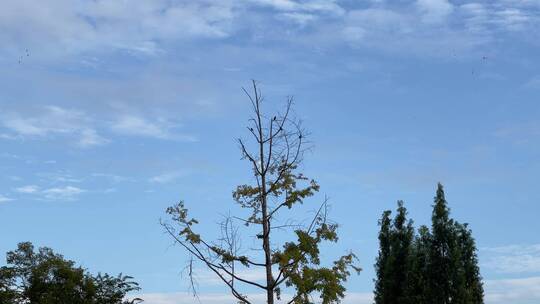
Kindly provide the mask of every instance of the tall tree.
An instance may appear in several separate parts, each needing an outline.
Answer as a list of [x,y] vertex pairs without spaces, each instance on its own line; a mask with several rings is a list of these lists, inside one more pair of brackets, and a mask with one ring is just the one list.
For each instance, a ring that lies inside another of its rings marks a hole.
[[407,296],[407,285],[409,280],[408,265],[410,257],[411,247],[414,236],[414,230],[412,220],[407,220],[407,210],[404,206],[402,201],[398,201],[397,213],[393,222],[393,230],[391,240],[392,251],[390,262],[392,265],[394,279],[391,282],[391,292],[390,303],[405,303]]
[[405,303],[407,296],[409,271],[408,266],[414,233],[414,229],[412,225],[412,221],[407,220],[407,211],[402,201],[398,201],[398,206],[396,215],[392,221],[389,219],[390,211],[385,211],[380,222],[381,228],[379,235],[380,246],[379,257],[377,258],[376,269],[378,276],[376,281],[375,298],[375,303],[379,304],[394,303]]
[[379,223],[381,227],[379,234],[380,250],[375,267],[377,275],[375,287],[375,303],[426,304],[483,304],[483,288],[479,268],[475,242],[471,231],[466,224],[461,224],[451,218],[450,213],[442,185],[438,185],[433,207],[431,232],[428,227],[422,225],[415,236],[410,220],[405,226],[407,213],[402,203],[398,203],[398,211],[393,221],[390,217],[390,211],[385,211]]
[[451,292],[452,286],[451,282],[452,270],[452,244],[454,241],[454,222],[449,216],[450,211],[446,201],[443,186],[439,182],[434,200],[432,219],[432,238],[430,244],[430,252],[428,273],[429,281],[428,298],[434,303],[443,304],[447,304],[451,303]]
[[391,253],[391,210],[385,210],[379,222],[380,229],[378,238],[379,242],[379,250],[375,266],[376,275],[374,295],[375,303],[379,304],[386,303],[390,303],[388,299],[389,288],[388,284],[392,270],[389,267],[389,260]]
[[[326,199],[311,220],[304,225],[291,220],[295,215],[287,216],[286,211],[292,212],[294,208],[319,191],[319,186],[315,180],[309,179],[298,171],[306,145],[306,134],[299,121],[292,118],[291,114],[292,98],[288,99],[283,113],[268,116],[263,110],[263,96],[254,81],[252,94],[244,90],[251,103],[253,115],[249,121],[248,131],[252,139],[252,144],[242,139],[238,140],[242,156],[250,165],[250,171],[253,175],[253,183],[238,186],[233,193],[233,198],[240,207],[248,211],[245,214],[227,218],[222,225],[223,236],[219,242],[209,242],[193,229],[198,221],[190,217],[183,201],[167,209],[172,221],[161,223],[174,240],[211,271],[229,288],[232,295],[241,303],[253,303],[243,291],[245,287],[256,288],[266,293],[266,304],[274,304],[276,300],[282,300],[286,303],[302,304],[313,303],[312,296],[318,295],[324,304],[337,303],[344,297],[345,288],[343,284],[350,275],[350,269],[361,271],[353,265],[355,258],[354,254],[350,253],[340,257],[329,267],[322,266],[319,246],[322,241],[336,242],[338,238],[337,230],[338,224],[328,221]],[[245,225],[247,232],[259,240],[259,249],[241,254],[242,250],[237,241],[241,236],[237,227],[236,220]],[[266,278],[263,282],[252,280],[242,276],[239,268],[260,268],[264,273]],[[283,232],[286,238],[292,237],[296,240],[279,244],[280,236]],[[293,292],[290,298],[282,299],[281,294],[283,288]]]
[[459,253],[455,255],[453,264],[456,265],[455,278],[455,288],[456,294],[454,303],[479,304],[483,304],[483,286],[478,263],[477,251],[474,238],[473,239],[472,233],[467,224],[456,223],[455,227],[456,237],[456,251]]
[[131,281],[131,277],[121,275],[117,277],[106,275],[93,276],[80,267],[75,266],[75,262],[66,259],[61,255],[55,253],[52,249],[45,247],[40,248],[36,251],[30,242],[19,243],[17,249],[7,253],[7,266],[0,267],[0,303],[5,304],[25,303],[32,304],[126,304],[139,303],[141,299],[125,300],[126,293],[139,289],[137,283]]
[[418,230],[418,234],[415,236],[407,265],[408,269],[407,293],[407,301],[404,303],[411,304],[432,304],[427,295],[429,279],[428,275],[429,273],[429,260],[431,244],[431,235],[428,227],[422,225]]

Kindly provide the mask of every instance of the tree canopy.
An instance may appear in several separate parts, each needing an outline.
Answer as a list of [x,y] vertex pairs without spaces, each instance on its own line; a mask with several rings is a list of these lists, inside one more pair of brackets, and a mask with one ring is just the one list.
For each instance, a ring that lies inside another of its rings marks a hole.
[[132,277],[122,275],[112,276],[105,274],[92,275],[84,269],[75,265],[75,261],[67,260],[61,255],[56,253],[51,248],[43,247],[36,250],[30,242],[18,243],[18,248],[13,251],[9,251],[6,256],[7,266],[0,267],[0,304],[20,304],[24,303],[33,304],[130,304],[142,302],[142,299],[125,300],[127,292],[139,290],[138,284],[132,281]]

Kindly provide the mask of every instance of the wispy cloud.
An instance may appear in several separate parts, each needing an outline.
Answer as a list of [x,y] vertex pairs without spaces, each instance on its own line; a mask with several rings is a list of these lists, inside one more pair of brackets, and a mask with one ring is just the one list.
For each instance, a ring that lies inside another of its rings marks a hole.
[[454,6],[447,0],[418,0],[416,3],[422,15],[424,21],[430,23],[440,23],[444,21],[454,10]]
[[58,171],[60,172],[44,172],[35,174],[41,179],[39,180],[41,180],[49,184],[58,185],[58,184],[75,183],[81,183],[85,180],[83,179],[75,176],[70,173],[62,171]]
[[50,136],[57,136],[61,135],[74,137],[79,146],[86,147],[104,144],[108,141],[98,134],[97,131],[90,126],[91,121],[82,111],[62,108],[57,106],[44,106],[31,113],[10,113],[2,115],[2,119],[1,124],[16,135],[23,138],[25,137],[32,138],[38,137],[43,138]]
[[[172,41],[189,38],[222,38],[228,36],[234,15],[232,5],[227,1],[220,2],[202,1],[178,1],[172,2],[163,0],[127,2],[118,0],[106,1],[76,1],[64,0],[54,1],[43,7],[38,7],[30,0],[9,0],[4,2],[0,14],[0,40],[4,41],[3,48],[7,48],[7,44],[20,44],[39,46],[39,54],[64,52],[73,53],[99,49],[118,50],[127,50],[139,53],[154,54],[161,50],[154,41]],[[26,20],[21,27],[21,20]]]
[[14,200],[1,194],[0,195],[0,203],[9,202],[7,201],[11,201]]
[[482,263],[484,267],[488,268],[500,273],[505,273],[509,274],[514,273],[518,274],[521,273],[531,273],[540,272],[540,244],[532,244],[530,245],[515,245],[487,248],[482,248],[481,252],[485,257],[485,262]]
[[91,176],[98,178],[104,178],[116,183],[128,181],[132,181],[134,180],[133,178],[119,175],[106,173],[92,173]]
[[501,280],[485,280],[485,302],[488,304],[505,304],[509,303],[524,304],[535,304],[540,302],[540,277],[530,277],[526,278]]
[[15,189],[15,191],[21,193],[30,194],[38,192],[40,188],[38,186],[34,185],[26,185],[28,186],[19,187]]
[[164,119],[159,119],[152,121],[141,116],[129,115],[124,115],[119,118],[114,122],[113,122],[111,127],[112,131],[120,135],[137,136],[149,137],[153,138],[186,141],[196,141],[196,137],[180,133],[177,129],[180,125],[177,123]]
[[252,3],[257,4],[262,6],[266,6],[279,11],[294,12],[319,12],[340,15],[344,13],[345,9],[338,4],[336,0],[318,0],[306,1],[284,0],[251,0]]
[[163,183],[161,184],[172,182],[180,178],[185,177],[188,173],[189,172],[181,171],[176,171],[172,172],[167,172],[154,176],[149,179],[150,182],[155,183]]
[[152,120],[142,116],[121,114],[116,118],[107,123],[93,120],[89,114],[81,110],[68,109],[56,106],[44,106],[28,112],[12,112],[1,116],[0,124],[13,133],[9,138],[52,138],[62,136],[68,137],[75,142],[77,146],[84,148],[106,144],[112,141],[98,133],[97,128],[99,124],[103,132],[108,131],[120,136],[137,136],[169,140],[188,141],[196,141],[196,137],[178,132],[180,124],[163,118],[159,118]]
[[85,147],[101,145],[105,144],[109,142],[109,140],[101,136],[93,129],[86,128],[86,129],[81,130],[80,134],[80,138],[78,143],[81,147]]
[[46,189],[40,192],[46,200],[70,201],[74,200],[80,195],[86,191],[78,187],[70,186],[65,186],[63,187],[58,187]]

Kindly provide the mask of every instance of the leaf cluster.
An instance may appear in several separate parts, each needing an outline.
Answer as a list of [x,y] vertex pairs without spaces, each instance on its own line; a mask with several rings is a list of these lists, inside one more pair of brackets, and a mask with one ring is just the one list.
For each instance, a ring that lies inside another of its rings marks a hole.
[[13,251],[9,251],[6,256],[7,266],[0,267],[0,304],[20,304],[24,303],[33,304],[129,304],[142,302],[142,299],[125,300],[126,293],[139,290],[138,284],[129,276],[119,275],[115,277],[108,274],[100,274],[94,276],[81,267],[76,266],[74,261],[64,259],[62,255],[54,253],[52,249],[45,247],[40,248],[36,251],[30,242],[18,243],[18,248]]

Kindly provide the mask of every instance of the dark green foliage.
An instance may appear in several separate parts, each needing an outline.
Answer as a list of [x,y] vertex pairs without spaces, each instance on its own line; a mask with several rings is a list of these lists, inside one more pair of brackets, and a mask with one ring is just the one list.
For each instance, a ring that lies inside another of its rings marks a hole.
[[133,301],[124,300],[126,293],[139,289],[137,283],[130,281],[132,277],[124,276],[112,277],[107,274],[93,276],[80,267],[75,266],[74,262],[66,259],[61,255],[55,253],[49,248],[39,248],[37,253],[30,242],[19,243],[17,250],[8,252],[6,260],[8,265],[0,268],[0,303],[5,304],[25,303],[34,304],[123,304],[140,302],[140,298]]
[[452,282],[451,278],[454,267],[452,267],[452,254],[457,254],[457,252],[452,252],[455,235],[453,229],[454,224],[452,219],[449,218],[449,212],[442,185],[438,183],[438,188],[435,196],[432,217],[432,236],[430,244],[428,278],[429,285],[428,294],[429,299],[435,303],[446,304],[450,303],[452,291]]
[[380,250],[375,266],[377,274],[375,289],[375,303],[412,304],[483,304],[483,290],[476,252],[476,248],[472,232],[465,224],[461,224],[450,218],[450,210],[446,201],[443,186],[439,183],[434,200],[431,231],[427,226],[421,226],[415,236],[411,221],[406,222],[406,210],[400,201],[398,205],[398,212],[392,223],[390,218],[391,212],[385,211],[380,222],[381,229],[379,235]]
[[378,238],[379,240],[379,254],[376,261],[375,267],[376,275],[374,295],[375,303],[387,303],[386,296],[388,293],[389,288],[388,283],[391,269],[388,267],[390,255],[391,237],[391,211],[388,210],[383,212],[383,214],[379,222],[380,230]]
[[408,266],[410,255],[411,247],[414,235],[414,230],[412,225],[412,221],[407,221],[407,211],[402,201],[398,201],[398,206],[397,213],[393,221],[390,220],[391,211],[385,211],[380,222],[381,228],[379,239],[381,247],[379,256],[375,265],[378,276],[376,281],[375,302],[387,304],[396,303],[405,303],[407,296],[407,288],[409,279]]
[[454,257],[454,264],[459,271],[453,274],[459,278],[457,286],[453,288],[456,292],[455,298],[461,300],[454,303],[483,303],[483,286],[481,280],[480,271],[478,265],[475,242],[472,236],[472,231],[468,228],[467,224],[462,224],[456,223],[455,228],[457,253]]
[[431,236],[428,227],[422,226],[418,229],[418,233],[414,238],[410,253],[409,260],[407,264],[408,269],[407,296],[407,303],[414,304],[432,304],[427,295],[428,275],[429,252],[431,245]]

